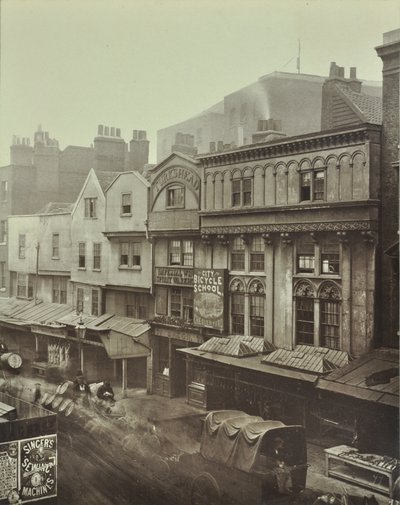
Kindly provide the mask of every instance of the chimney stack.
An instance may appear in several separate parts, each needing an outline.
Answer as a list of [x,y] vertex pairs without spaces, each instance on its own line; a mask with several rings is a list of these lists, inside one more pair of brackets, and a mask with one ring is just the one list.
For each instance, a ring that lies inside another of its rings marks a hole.
[[22,137],[22,140],[18,135],[13,135],[12,141],[12,145],[10,147],[10,164],[15,165],[27,166],[31,166],[33,161],[33,149],[30,145],[30,139],[26,137]]
[[173,152],[179,152],[191,156],[197,156],[197,149],[194,145],[194,135],[189,134],[185,134],[181,132],[177,132],[175,136],[175,143],[170,150]]
[[132,140],[130,141],[129,162],[129,170],[140,170],[148,163],[149,149],[149,142],[147,139],[147,132],[143,130],[133,130],[132,135]]
[[252,142],[255,143],[268,142],[278,140],[287,136],[282,130],[282,124],[281,120],[275,120],[271,118],[266,120],[264,119],[258,121],[258,131],[252,135]]

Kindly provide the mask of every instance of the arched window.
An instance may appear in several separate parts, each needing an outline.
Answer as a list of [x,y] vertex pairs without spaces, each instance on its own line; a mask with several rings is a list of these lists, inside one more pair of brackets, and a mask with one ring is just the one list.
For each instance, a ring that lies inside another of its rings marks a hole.
[[234,279],[230,286],[230,300],[231,326],[231,330],[232,334],[241,335],[245,335],[245,326],[244,322],[245,316],[245,303],[244,286],[242,282],[238,279]]
[[251,284],[249,288],[250,298],[250,335],[258,337],[264,337],[264,320],[265,292],[264,287],[261,281],[255,279]]
[[166,190],[166,208],[184,208],[184,186],[180,185],[170,185]]
[[332,283],[324,283],[321,288],[319,293],[320,303],[320,323],[321,345],[333,349],[340,350],[340,293],[338,287]]
[[302,282],[297,285],[295,292],[296,302],[296,344],[314,345],[314,292],[312,286],[308,283]]

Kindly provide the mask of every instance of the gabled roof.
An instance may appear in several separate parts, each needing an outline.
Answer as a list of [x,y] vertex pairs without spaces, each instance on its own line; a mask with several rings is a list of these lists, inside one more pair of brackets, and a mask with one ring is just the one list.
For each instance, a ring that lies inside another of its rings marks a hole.
[[305,345],[297,345],[294,350],[279,349],[269,354],[262,359],[262,363],[284,367],[299,369],[319,374],[324,374],[333,370],[340,368],[349,363],[349,357],[347,353],[342,351],[330,349],[322,347],[317,347]]
[[374,96],[363,93],[358,93],[350,89],[348,86],[338,83],[336,86],[339,92],[348,104],[352,106],[353,110],[360,115],[362,121],[374,124],[382,124],[382,100],[379,96]]
[[150,183],[146,180],[144,176],[142,175],[137,171],[124,171],[126,172],[121,172],[116,175],[112,181],[108,186],[105,191],[106,192],[109,190],[119,177],[129,174],[136,178],[146,187],[150,187]]
[[102,190],[104,194],[108,188],[113,182],[122,172],[116,172],[100,171],[96,171],[95,173],[97,177]]
[[148,173],[151,175],[158,171],[160,169],[168,163],[174,158],[181,158],[186,161],[188,161],[193,164],[196,165],[196,164],[200,164],[200,161],[193,157],[184,154],[179,152],[172,152],[169,156],[162,160],[162,161],[151,168]]

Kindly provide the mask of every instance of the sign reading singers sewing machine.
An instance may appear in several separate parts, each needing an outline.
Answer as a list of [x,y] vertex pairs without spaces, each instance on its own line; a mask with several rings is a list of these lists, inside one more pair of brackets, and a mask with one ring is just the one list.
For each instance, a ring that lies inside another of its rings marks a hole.
[[225,306],[227,298],[226,294],[227,284],[227,270],[223,269],[194,269],[194,278],[193,282],[194,290],[194,324],[207,327],[214,328],[221,331],[225,330],[226,313]]

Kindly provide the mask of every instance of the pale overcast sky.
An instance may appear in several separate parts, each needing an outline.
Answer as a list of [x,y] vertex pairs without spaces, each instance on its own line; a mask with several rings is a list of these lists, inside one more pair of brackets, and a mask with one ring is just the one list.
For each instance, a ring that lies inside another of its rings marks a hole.
[[273,71],[296,72],[297,40],[301,40],[301,73],[327,75],[331,60],[344,67],[356,66],[360,79],[381,80],[381,62],[373,48],[382,43],[382,33],[400,27],[400,0],[97,0],[1,0],[0,167],[9,163],[9,147],[13,133],[32,138],[38,124],[59,140],[62,149],[69,145],[91,145],[99,124],[120,127],[126,141],[131,140],[131,129],[146,129],[151,143],[151,161],[155,163],[156,130],[188,118],[218,102],[227,94],[244,86]]

